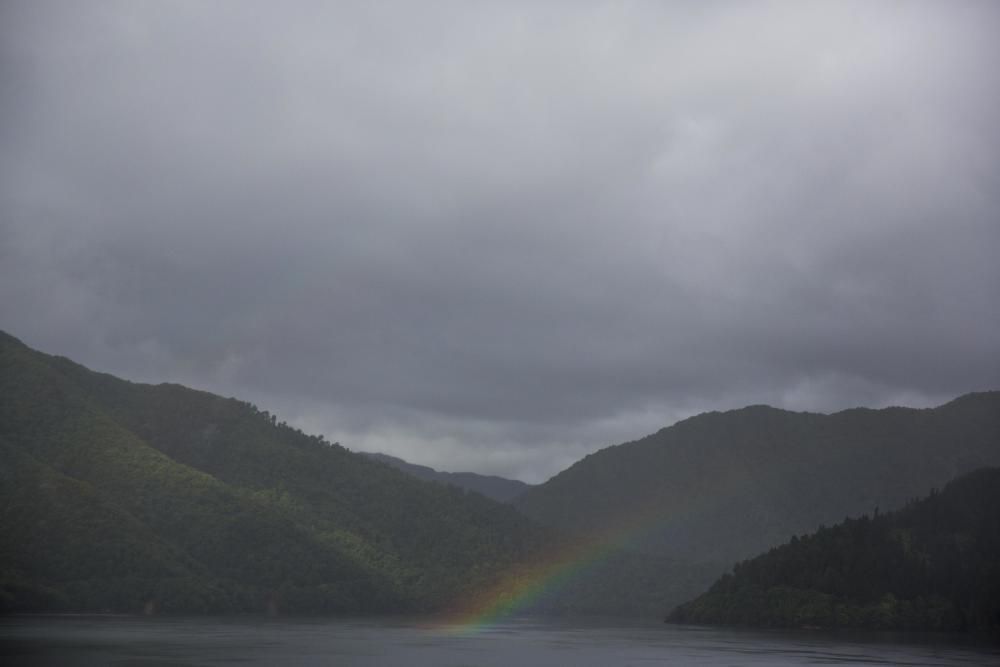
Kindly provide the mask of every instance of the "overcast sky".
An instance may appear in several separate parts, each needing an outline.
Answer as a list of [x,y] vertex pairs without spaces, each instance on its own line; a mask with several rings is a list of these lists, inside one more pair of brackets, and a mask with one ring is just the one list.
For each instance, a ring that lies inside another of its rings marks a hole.
[[7,2],[0,3],[0,327],[34,347],[137,381],[173,381],[253,401],[283,419],[356,450],[377,450],[447,470],[470,470],[540,481],[594,449],[643,436],[690,414],[757,403],[826,412],[854,406],[934,405],[966,392],[1000,386],[1000,2],[398,2]]

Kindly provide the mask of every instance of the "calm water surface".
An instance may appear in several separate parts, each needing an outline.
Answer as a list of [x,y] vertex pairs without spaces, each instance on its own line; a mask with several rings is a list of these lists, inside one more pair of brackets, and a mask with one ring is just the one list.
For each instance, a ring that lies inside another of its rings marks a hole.
[[12,617],[0,619],[0,664],[11,667],[23,665],[162,667],[181,665],[370,666],[396,665],[422,667],[570,665],[574,666],[659,665],[1000,665],[1000,646],[968,639],[834,634],[814,632],[778,633],[711,629],[614,620],[590,621],[515,620],[484,629],[456,632],[405,619],[327,620],[88,617]]

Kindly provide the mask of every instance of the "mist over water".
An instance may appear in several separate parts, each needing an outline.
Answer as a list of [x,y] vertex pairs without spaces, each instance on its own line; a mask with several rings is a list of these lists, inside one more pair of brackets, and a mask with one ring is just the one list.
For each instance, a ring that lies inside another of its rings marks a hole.
[[915,637],[895,635],[800,632],[770,632],[666,626],[657,623],[616,619],[563,620],[516,619],[468,633],[461,628],[432,627],[417,619],[396,618],[368,619],[161,618],[68,616],[64,617],[10,617],[0,620],[0,663],[13,667],[24,665],[96,666],[263,665],[301,666],[328,665],[405,665],[409,667],[543,665],[597,666],[666,664],[719,666],[726,665],[973,665],[1000,664],[1000,644],[942,635]]

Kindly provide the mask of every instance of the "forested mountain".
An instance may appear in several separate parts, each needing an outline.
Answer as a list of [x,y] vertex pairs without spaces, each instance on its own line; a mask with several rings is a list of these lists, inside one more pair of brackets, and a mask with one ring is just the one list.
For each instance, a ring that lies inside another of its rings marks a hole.
[[437,608],[462,590],[490,583],[508,566],[531,555],[547,539],[540,529],[509,507],[457,488],[428,483],[289,427],[247,403],[173,385],[136,384],[91,371],[68,360],[33,351],[8,334],[0,335],[0,608],[135,611],[145,607],[171,611],[280,610],[318,612],[406,611]]
[[791,413],[759,407],[692,418],[642,440],[598,452],[517,499],[516,507],[553,527],[543,528],[511,507],[456,487],[427,482],[288,426],[250,404],[175,385],[140,385],[87,369],[67,359],[39,353],[0,332],[0,610],[216,611],[391,612],[431,610],[502,581],[499,595],[512,595],[526,583],[517,572],[551,572],[554,584],[526,610],[553,613],[657,613],[700,592],[733,561],[847,515],[896,506],[963,471],[1000,461],[1000,393],[972,394],[933,410],[853,410],[829,416]]
[[362,453],[370,458],[387,464],[399,470],[418,478],[439,483],[452,485],[479,493],[500,502],[510,502],[531,487],[524,482],[496,476],[483,475],[469,472],[442,472],[426,466],[411,463],[402,459],[381,453]]
[[638,441],[604,449],[583,459],[545,483],[527,490],[514,504],[535,520],[574,534],[613,531],[627,525],[632,549],[698,563],[712,561],[730,564],[826,524],[881,508],[894,509],[963,473],[983,466],[1000,465],[1000,392],[970,394],[933,409],[854,409],[830,415],[791,412],[760,406],[692,417]]
[[878,629],[962,630],[971,628],[1000,630],[1000,469],[992,468],[972,472],[947,485],[944,490],[895,512],[851,519],[791,542],[737,566],[715,583],[707,593],[675,609],[667,619],[671,622],[746,625],[762,627],[860,627]]

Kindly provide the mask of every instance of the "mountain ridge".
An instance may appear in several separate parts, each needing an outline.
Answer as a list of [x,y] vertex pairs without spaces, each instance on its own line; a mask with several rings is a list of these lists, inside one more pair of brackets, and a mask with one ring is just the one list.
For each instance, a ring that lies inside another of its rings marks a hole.
[[1000,391],[969,393],[934,408],[854,408],[830,414],[794,412],[763,406],[695,415],[645,437],[594,452],[518,498],[514,504],[533,519],[570,533],[602,529],[641,514],[653,516],[641,549],[686,560],[734,561],[780,543],[791,535],[876,507],[893,508],[976,467],[1000,464]]
[[0,609],[100,611],[153,607],[164,611],[217,612],[273,610],[318,613],[429,611],[447,606],[457,593],[489,587],[562,540],[591,545],[593,535],[620,535],[622,542],[600,546],[619,551],[537,602],[535,609],[547,613],[662,614],[663,608],[694,596],[731,563],[842,517],[902,504],[961,472],[1000,459],[1000,392],[969,393],[935,408],[855,408],[828,415],[757,406],[693,416],[641,439],[597,451],[506,505],[453,486],[424,481],[292,427],[252,404],[171,383],[144,384],[89,370],[68,358],[40,353],[0,331],[0,482],[0,528],[8,538],[0,543]]

